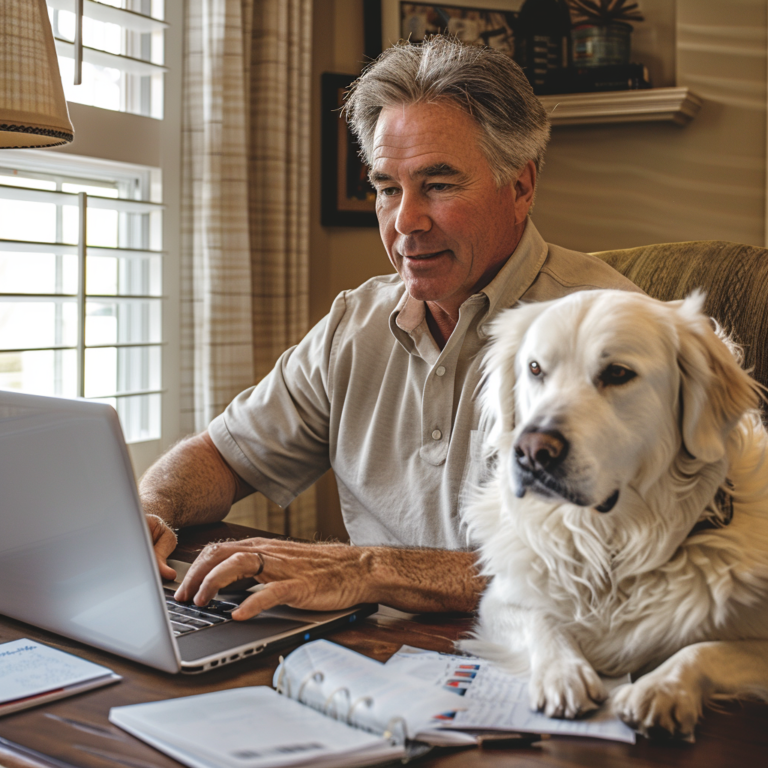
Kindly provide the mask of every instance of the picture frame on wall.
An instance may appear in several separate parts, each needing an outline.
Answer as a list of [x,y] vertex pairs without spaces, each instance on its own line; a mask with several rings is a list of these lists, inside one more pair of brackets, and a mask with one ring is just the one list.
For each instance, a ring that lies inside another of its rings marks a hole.
[[322,150],[321,171],[321,225],[327,226],[377,227],[378,223],[375,211],[375,191],[368,180],[368,167],[359,157],[357,144],[340,110],[343,104],[344,93],[357,76],[324,72],[321,76],[321,146]]
[[446,31],[465,42],[484,45],[501,50],[512,57],[514,50],[513,22],[524,0],[465,0],[452,4],[437,4],[421,2],[404,2],[400,0],[381,0],[381,18],[382,50],[402,39],[409,39],[414,42],[420,42],[425,35]]

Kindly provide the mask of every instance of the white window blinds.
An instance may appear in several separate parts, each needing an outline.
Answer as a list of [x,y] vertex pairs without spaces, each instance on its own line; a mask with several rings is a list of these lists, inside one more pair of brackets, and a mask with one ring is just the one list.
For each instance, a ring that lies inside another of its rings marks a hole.
[[[82,0],[82,20],[77,19],[78,4],[76,0],[47,0],[67,100],[114,110],[162,118],[163,92],[163,76],[165,72],[164,32],[168,25],[163,19],[164,3],[157,0]],[[79,55],[82,62],[82,84],[74,86],[76,63]],[[78,28],[82,24],[82,46],[77,46]]]
[[[110,402],[118,411],[128,441],[156,439],[160,433],[162,257],[160,237],[163,206],[144,199],[151,173],[106,167],[81,175],[71,160],[65,160],[59,173],[33,168],[22,161],[17,167],[0,167],[0,388],[15,389],[41,394],[84,397]],[[59,159],[49,156],[52,166]]]

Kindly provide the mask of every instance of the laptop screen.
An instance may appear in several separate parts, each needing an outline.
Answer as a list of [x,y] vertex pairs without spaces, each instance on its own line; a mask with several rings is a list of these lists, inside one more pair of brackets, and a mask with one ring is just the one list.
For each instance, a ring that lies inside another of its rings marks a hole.
[[160,582],[129,459],[115,409],[100,403],[40,397],[0,391],[0,488],[2,512],[0,526],[0,613],[170,672],[179,671],[179,660],[166,617]]

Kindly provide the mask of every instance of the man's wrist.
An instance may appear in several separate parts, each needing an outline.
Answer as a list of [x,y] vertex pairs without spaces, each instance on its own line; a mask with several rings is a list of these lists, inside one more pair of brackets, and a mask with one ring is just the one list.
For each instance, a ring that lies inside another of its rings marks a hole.
[[361,576],[364,584],[363,591],[364,596],[361,602],[374,603],[380,603],[385,602],[385,597],[388,591],[387,587],[392,574],[391,567],[389,570],[382,562],[382,552],[387,551],[380,547],[360,547],[359,561]]
[[145,517],[155,519],[161,527],[168,530],[173,535],[178,543],[178,534],[179,528],[175,527],[171,524],[162,516],[153,512],[147,512],[145,509]]
[[366,581],[362,590],[365,602],[384,604],[409,612],[453,611],[472,612],[476,607],[486,581],[480,574],[475,556],[472,552],[429,549],[416,549],[393,547],[360,547],[359,561],[361,577]]
[[139,495],[143,510],[147,516],[152,516],[159,519],[168,527],[173,530],[178,530],[179,526],[175,518],[173,507],[169,500],[158,494],[140,489]]
[[394,602],[399,602],[400,595],[411,593],[417,587],[412,578],[407,562],[409,553],[415,553],[419,550],[412,550],[395,547],[380,546],[361,547],[360,563],[365,586],[366,602],[390,605]]

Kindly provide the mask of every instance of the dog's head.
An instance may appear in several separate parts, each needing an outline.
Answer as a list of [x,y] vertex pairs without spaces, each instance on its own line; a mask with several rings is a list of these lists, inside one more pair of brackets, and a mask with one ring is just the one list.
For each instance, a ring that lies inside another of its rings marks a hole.
[[526,305],[503,312],[491,326],[492,343],[485,359],[484,415],[490,424],[489,441],[519,497],[528,492],[609,513],[629,486],[642,495],[682,454],[695,463],[711,464],[723,460],[728,436],[744,412],[758,404],[757,388],[701,311],[703,299],[698,293],[681,302],[662,303],[641,294],[603,290],[577,293],[556,301]]

